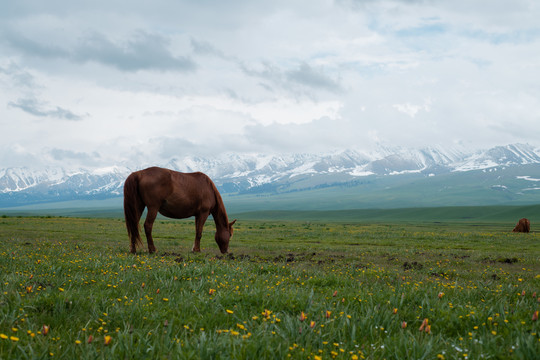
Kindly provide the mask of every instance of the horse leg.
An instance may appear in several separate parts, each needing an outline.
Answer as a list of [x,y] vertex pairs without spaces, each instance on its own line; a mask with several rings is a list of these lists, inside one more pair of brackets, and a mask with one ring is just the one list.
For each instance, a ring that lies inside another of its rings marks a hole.
[[147,238],[148,250],[149,253],[155,253],[156,251],[153,240],[151,232],[152,232],[153,224],[157,216],[158,210],[153,208],[148,208],[148,212],[144,223],[144,227],[146,238]]
[[192,251],[195,252],[200,252],[200,241],[202,237],[202,233],[203,231],[204,225],[209,215],[209,213],[204,213],[197,215],[195,219],[196,229],[196,234],[194,243]]

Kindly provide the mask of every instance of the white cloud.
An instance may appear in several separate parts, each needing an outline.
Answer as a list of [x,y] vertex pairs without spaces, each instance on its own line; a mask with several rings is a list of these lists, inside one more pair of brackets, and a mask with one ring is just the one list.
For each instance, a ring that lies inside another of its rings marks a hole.
[[379,142],[407,146],[469,144],[480,147],[517,142],[540,143],[540,28],[537,24],[540,5],[530,1],[439,1],[362,0],[278,2],[195,2],[160,0],[151,4],[143,1],[70,3],[54,0],[46,4],[30,0],[0,5],[0,122],[3,132],[2,147],[9,154],[0,158],[0,169],[10,163],[29,163],[42,154],[49,154],[46,161],[102,162],[105,167],[121,161],[152,161],[152,157],[173,156],[176,147],[182,152],[242,152],[323,151],[327,149],[371,146]]
[[419,111],[423,111],[428,112],[430,111],[430,101],[428,98],[423,105],[417,105],[409,103],[409,102],[401,104],[393,104],[392,106],[400,112],[405,114],[412,118],[416,118],[415,117]]

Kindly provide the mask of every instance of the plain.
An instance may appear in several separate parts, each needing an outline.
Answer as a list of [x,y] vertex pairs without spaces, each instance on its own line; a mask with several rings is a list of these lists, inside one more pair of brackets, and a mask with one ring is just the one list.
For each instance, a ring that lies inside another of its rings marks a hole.
[[540,233],[518,234],[510,232],[515,221],[466,222],[355,222],[290,220],[238,220],[229,255],[221,256],[213,239],[213,221],[208,221],[203,237],[201,254],[190,253],[194,234],[194,221],[158,220],[153,228],[158,254],[149,256],[144,248],[135,256],[128,254],[128,242],[123,220],[106,218],[4,217],[0,221],[0,358],[165,359],[273,358],[346,359],[534,359],[540,354],[540,323],[536,319],[540,305]]

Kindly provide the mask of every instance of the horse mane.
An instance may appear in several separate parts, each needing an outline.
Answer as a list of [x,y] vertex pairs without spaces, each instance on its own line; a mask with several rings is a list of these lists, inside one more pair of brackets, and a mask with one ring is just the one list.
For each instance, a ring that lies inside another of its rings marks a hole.
[[210,184],[214,193],[215,201],[215,206],[212,212],[212,214],[217,226],[217,224],[228,227],[228,218],[224,203],[220,194],[216,186],[212,180],[208,176],[207,178]]

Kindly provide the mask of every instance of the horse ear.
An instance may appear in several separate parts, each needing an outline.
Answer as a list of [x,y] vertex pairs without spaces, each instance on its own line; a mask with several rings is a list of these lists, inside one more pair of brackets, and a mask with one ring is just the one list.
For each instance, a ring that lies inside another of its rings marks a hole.
[[229,222],[229,227],[231,227],[236,223],[237,219],[233,220],[230,224]]

